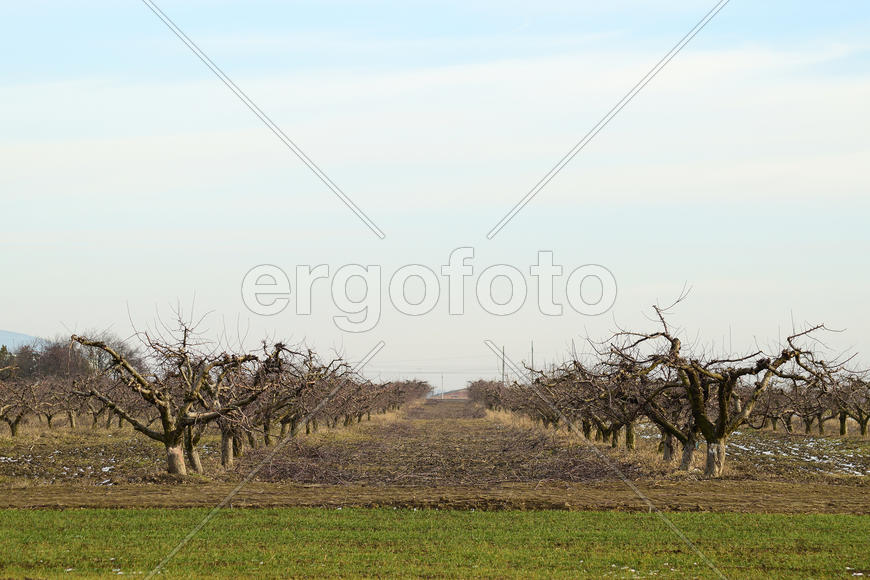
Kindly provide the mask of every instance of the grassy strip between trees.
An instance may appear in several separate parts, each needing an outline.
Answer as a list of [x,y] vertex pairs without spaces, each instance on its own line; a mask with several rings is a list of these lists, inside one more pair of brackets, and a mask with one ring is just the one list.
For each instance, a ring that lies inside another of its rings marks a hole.
[[[160,577],[416,576],[439,577],[653,577],[676,578],[714,577],[701,558],[676,537],[656,515],[618,512],[510,511],[493,512],[377,509],[282,508],[223,511],[167,565]],[[0,577],[82,577],[146,574],[208,511],[204,509],[89,509],[60,511],[0,510]],[[666,515],[729,578],[851,577],[870,574],[870,521],[866,516],[675,513]]]

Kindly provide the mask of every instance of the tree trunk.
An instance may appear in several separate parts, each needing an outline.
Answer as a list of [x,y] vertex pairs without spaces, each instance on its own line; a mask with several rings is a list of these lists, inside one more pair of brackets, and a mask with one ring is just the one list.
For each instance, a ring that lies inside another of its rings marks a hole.
[[123,427],[123,418],[119,415],[117,418],[117,427],[118,429],[122,429]]
[[786,429],[788,433],[792,433],[793,432],[793,428],[792,423],[793,417],[790,415],[782,419],[784,423]]
[[591,439],[592,425],[590,421],[586,420],[582,420],[581,424],[582,428],[583,436],[584,434],[585,439],[589,440]]
[[221,429],[221,463],[224,468],[230,468],[234,465],[233,439],[232,430],[223,426]]
[[184,441],[184,449],[186,458],[193,472],[199,474],[203,474],[203,468],[199,452],[193,441],[193,437],[190,426],[185,430]]
[[806,419],[808,418],[802,418],[804,425],[805,430],[805,434],[810,434],[813,422],[812,418]]
[[242,457],[244,450],[244,442],[242,437],[238,430],[234,429],[232,436],[232,441],[233,453],[234,457]]
[[625,448],[628,450],[634,450],[636,445],[635,440],[635,434],[634,425],[631,421],[625,425]]
[[168,474],[186,475],[187,473],[182,446],[178,442],[173,445],[166,445],[167,454]]
[[70,429],[76,430],[77,426],[77,418],[76,413],[72,411],[68,411],[67,414]]
[[847,436],[847,417],[848,417],[846,413],[841,411],[839,414],[839,432],[840,436]]
[[774,432],[777,431],[778,424],[778,420],[779,421],[777,417],[772,417],[771,419],[771,423],[772,429]]
[[288,424],[284,422],[281,423],[280,432],[280,436],[282,440],[286,435],[288,430]]
[[53,429],[53,413],[52,415],[46,414],[46,416],[47,426],[49,430]]
[[816,420],[817,420],[817,424],[818,430],[819,435],[823,435],[825,434],[824,425],[825,421],[826,421],[821,414],[818,414]]
[[712,478],[717,478],[722,476],[724,472],[726,453],[726,437],[712,442],[707,441],[707,455],[705,471],[705,475]]
[[859,422],[860,428],[860,434],[862,437],[866,437],[868,433],[868,419],[863,420],[865,421]]
[[661,446],[662,458],[664,462],[669,464],[675,459],[674,439],[675,439],[671,433],[663,433],[661,441]]
[[263,435],[264,445],[268,447],[273,444],[272,429],[272,422],[271,418],[267,417],[264,421],[262,426],[263,430]]
[[614,426],[611,431],[611,448],[618,448],[619,438],[621,430],[621,426]]
[[680,470],[687,471],[691,468],[691,466],[696,448],[696,435],[694,432],[690,432],[686,442],[682,444],[682,453],[681,457]]

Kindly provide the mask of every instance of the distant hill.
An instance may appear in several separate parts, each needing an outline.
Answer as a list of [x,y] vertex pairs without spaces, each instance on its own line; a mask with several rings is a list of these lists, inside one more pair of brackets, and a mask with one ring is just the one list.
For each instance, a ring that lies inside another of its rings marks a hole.
[[31,344],[39,341],[38,338],[28,335],[7,331],[0,330],[0,346],[6,345],[9,351],[13,351],[22,345]]

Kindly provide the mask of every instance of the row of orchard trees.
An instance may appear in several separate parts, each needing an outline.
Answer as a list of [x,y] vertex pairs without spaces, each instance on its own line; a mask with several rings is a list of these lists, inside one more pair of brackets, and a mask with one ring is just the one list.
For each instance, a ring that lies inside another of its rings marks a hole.
[[39,346],[21,348],[13,355],[0,350],[0,419],[9,425],[13,437],[27,417],[38,416],[47,420],[49,427],[56,416],[63,413],[74,428],[80,415],[90,413],[95,426],[103,415],[108,423],[114,418],[165,446],[168,473],[203,472],[197,446],[209,427],[220,432],[222,465],[229,468],[247,440],[251,446],[272,445],[278,436],[293,436],[303,427],[307,432],[323,422],[331,426],[351,424],[426,396],[432,388],[423,381],[408,381],[373,384],[362,377],[349,363],[338,357],[325,361],[309,348],[295,349],[282,343],[264,344],[258,352],[232,352],[200,338],[189,325],[182,322],[168,338],[141,334],[142,348],[132,349],[108,337],[92,338],[74,335],[70,341],[54,341]]
[[596,346],[590,360],[571,360],[546,372],[529,369],[528,379],[511,385],[490,381],[476,381],[470,384],[470,397],[489,408],[523,413],[550,427],[568,423],[586,436],[617,446],[622,433],[627,449],[635,447],[635,424],[644,419],[655,425],[661,433],[660,450],[666,463],[678,461],[682,469],[689,469],[699,442],[706,442],[706,475],[717,478],[724,472],[726,448],[730,435],[742,425],[776,428],[779,423],[790,431],[794,416],[801,419],[808,433],[814,422],[822,432],[827,421],[838,418],[841,434],[845,435],[848,418],[854,419],[865,437],[870,416],[870,383],[865,375],[846,369],[846,360],[826,361],[817,355],[818,334],[826,329],[819,325],[791,335],[776,351],[768,354],[760,351],[744,356],[716,356],[688,349],[666,321],[663,309],[656,308],[659,328],[652,332],[621,331]]

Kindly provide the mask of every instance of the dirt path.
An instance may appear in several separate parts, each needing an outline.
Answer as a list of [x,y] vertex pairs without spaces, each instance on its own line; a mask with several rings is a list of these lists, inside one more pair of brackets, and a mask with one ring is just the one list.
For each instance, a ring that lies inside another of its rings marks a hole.
[[[363,424],[348,432],[336,431],[324,436],[296,442],[278,455],[264,468],[258,479],[265,481],[332,484],[348,483],[387,486],[469,486],[486,487],[508,483],[559,481],[570,482],[590,482],[616,478],[615,473],[584,444],[566,446],[558,439],[537,429],[502,424],[487,418],[481,409],[467,402],[431,400],[402,414],[395,420],[387,423]],[[239,472],[246,472],[265,454],[262,450],[248,456],[239,466]],[[638,475],[639,469],[631,464],[616,462],[623,473]]]

